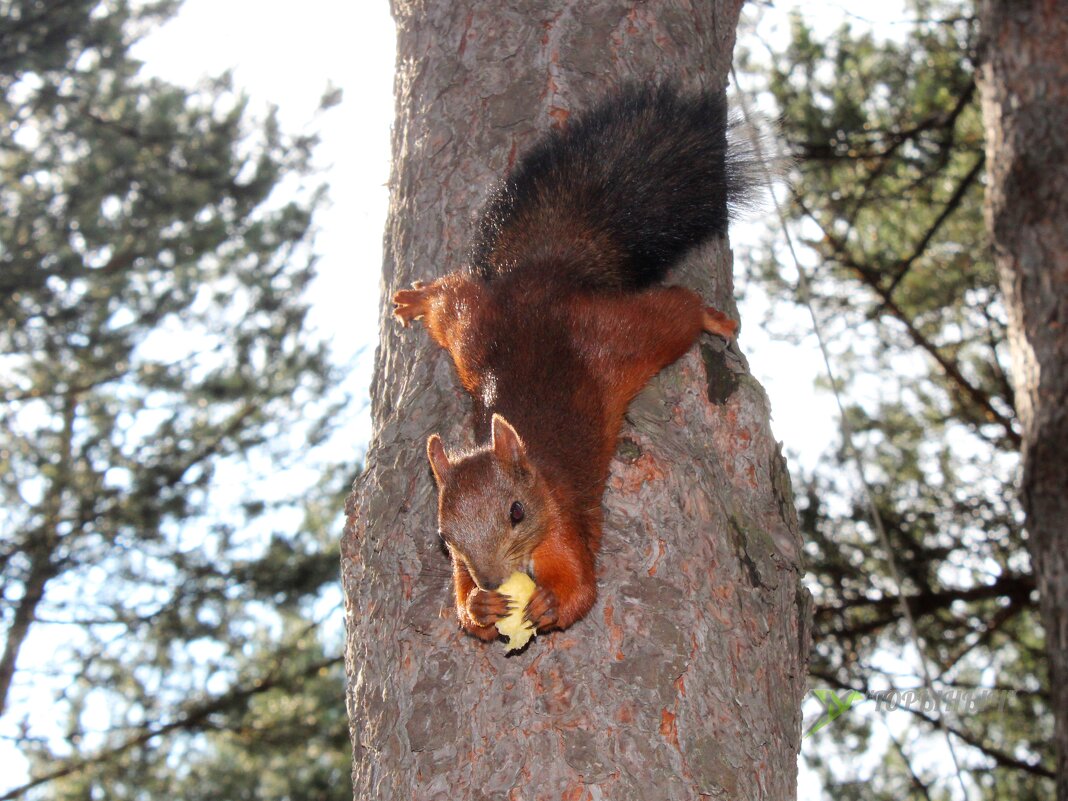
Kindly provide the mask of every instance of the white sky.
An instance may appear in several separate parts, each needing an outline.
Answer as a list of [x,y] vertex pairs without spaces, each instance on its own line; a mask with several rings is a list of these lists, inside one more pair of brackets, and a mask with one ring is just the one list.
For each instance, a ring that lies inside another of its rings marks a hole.
[[[205,76],[233,69],[236,85],[249,93],[255,106],[277,105],[284,130],[291,132],[319,131],[322,140],[315,157],[329,186],[329,204],[317,217],[316,249],[321,256],[311,298],[311,321],[330,341],[338,363],[356,362],[349,386],[362,399],[367,396],[378,330],[378,307],[382,239],[387,205],[393,99],[394,29],[387,1],[357,2],[350,0],[186,0],[178,16],[139,44],[135,52],[150,72],[181,85],[192,85]],[[344,89],[344,102],[317,118],[316,109],[329,84]],[[365,412],[355,433],[361,453],[370,435],[370,418]]]

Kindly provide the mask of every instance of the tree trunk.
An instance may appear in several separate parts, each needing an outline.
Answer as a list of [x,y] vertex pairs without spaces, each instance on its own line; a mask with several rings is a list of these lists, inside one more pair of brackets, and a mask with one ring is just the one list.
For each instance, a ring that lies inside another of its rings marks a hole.
[[1068,3],[1063,0],[1020,0],[1009,2],[987,0],[980,5],[986,52],[980,76],[987,141],[988,182],[985,212],[1007,307],[1017,409],[1023,426],[1023,462],[1022,499],[1047,640],[1057,756],[1057,799],[1068,801],[1068,491],[1068,207]]
[[[395,3],[399,39],[392,203],[386,238],[380,344],[372,388],[373,444],[349,502],[342,560],[348,627],[349,712],[354,749],[354,786],[357,799],[691,799],[698,798],[794,799],[808,643],[809,597],[800,584],[800,542],[787,472],[770,430],[766,396],[735,355],[706,341],[655,380],[631,408],[605,496],[605,536],[599,563],[600,599],[589,616],[567,631],[540,636],[524,651],[507,658],[501,643],[484,644],[461,632],[454,615],[448,561],[435,533],[436,493],[424,450],[428,435],[438,431],[449,443],[471,442],[468,401],[454,376],[450,360],[418,328],[402,329],[391,320],[388,299],[396,289],[457,269],[473,230],[473,219],[491,184],[539,133],[604,95],[622,79],[674,75],[690,87],[722,88],[730,61],[740,0],[549,1]],[[717,240],[688,261],[672,280],[692,286],[717,308],[733,307],[729,249]]]

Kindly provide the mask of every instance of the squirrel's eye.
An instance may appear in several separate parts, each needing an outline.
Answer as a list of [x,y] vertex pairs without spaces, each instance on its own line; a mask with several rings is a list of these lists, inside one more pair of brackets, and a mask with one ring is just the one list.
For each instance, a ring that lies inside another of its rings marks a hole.
[[523,520],[525,515],[525,511],[523,506],[518,500],[511,505],[510,512],[510,518],[513,526],[517,524]]

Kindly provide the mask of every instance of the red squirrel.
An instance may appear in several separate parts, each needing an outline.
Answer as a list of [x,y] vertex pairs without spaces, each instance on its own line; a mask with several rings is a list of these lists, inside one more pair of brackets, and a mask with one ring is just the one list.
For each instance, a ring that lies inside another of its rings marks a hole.
[[509,600],[495,590],[515,571],[526,571],[537,584],[524,615],[539,631],[568,628],[589,612],[597,596],[595,561],[602,535],[602,497],[623,416],[632,398],[656,373],[682,356],[704,332],[731,339],[738,324],[684,287],[653,285],[694,246],[726,232],[730,208],[746,195],[745,160],[729,153],[727,107],[722,93],[685,94],[666,84],[626,88],[542,139],[518,161],[482,211],[473,248],[464,268],[424,285],[421,281],[393,296],[394,314],[404,325],[421,318],[431,338],[450,353],[461,383],[472,399],[476,449],[450,454],[436,433],[427,442],[428,457],[439,491],[439,533],[451,555],[457,611],[462,628],[484,640],[497,638],[496,621],[508,614]]

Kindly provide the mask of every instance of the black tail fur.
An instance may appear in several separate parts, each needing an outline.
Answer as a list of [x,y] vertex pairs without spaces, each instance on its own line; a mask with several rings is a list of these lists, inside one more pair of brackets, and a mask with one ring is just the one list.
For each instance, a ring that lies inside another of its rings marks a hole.
[[670,84],[626,88],[592,110],[572,118],[564,130],[551,132],[523,156],[491,196],[482,213],[469,262],[471,269],[485,280],[535,270],[544,278],[586,288],[635,289],[658,280],[692,248],[713,236],[725,234],[731,209],[745,203],[755,165],[744,144],[736,156],[728,142],[728,115],[724,93],[683,95]]

